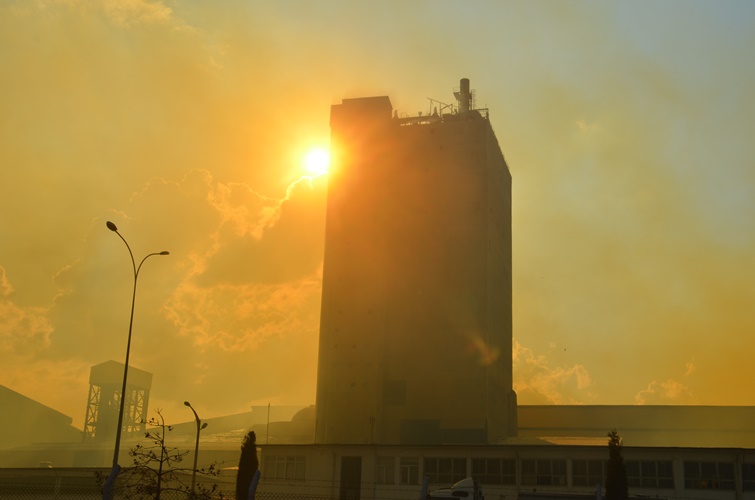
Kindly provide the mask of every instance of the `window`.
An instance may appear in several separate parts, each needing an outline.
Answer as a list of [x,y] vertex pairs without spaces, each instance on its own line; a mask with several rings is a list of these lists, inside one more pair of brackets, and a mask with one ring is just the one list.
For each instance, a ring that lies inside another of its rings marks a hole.
[[742,486],[744,491],[755,491],[755,463],[746,463],[742,465]]
[[305,480],[305,457],[301,456],[266,456],[264,459],[264,471],[266,479]]
[[684,472],[685,488],[694,489],[717,489],[734,490],[734,467],[732,463],[716,462],[684,462]]
[[466,470],[466,459],[462,458],[424,458],[424,475],[428,477],[431,484],[442,484],[451,485],[467,477]]
[[395,484],[394,471],[394,465],[395,461],[394,457],[377,457],[376,468],[376,484]]
[[400,462],[400,484],[419,484],[419,459],[415,457],[401,457]]
[[606,461],[602,460],[572,460],[572,486],[584,486],[595,487],[596,484],[605,484],[606,470]]
[[635,488],[674,489],[673,468],[671,461],[650,461],[628,460],[625,464],[627,475],[628,486]]
[[483,484],[515,485],[515,459],[485,458],[472,458],[472,476]]
[[524,459],[521,461],[522,467],[522,475],[521,479],[522,485],[545,485],[564,486],[567,484],[566,477],[566,460],[542,460]]

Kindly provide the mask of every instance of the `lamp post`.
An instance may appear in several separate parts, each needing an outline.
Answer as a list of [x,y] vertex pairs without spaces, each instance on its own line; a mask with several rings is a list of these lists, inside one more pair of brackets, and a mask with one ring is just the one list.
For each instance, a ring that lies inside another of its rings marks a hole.
[[208,423],[202,423],[197,413],[190,403],[189,401],[185,401],[184,405],[190,408],[194,415],[197,427],[193,470],[192,476],[191,493],[191,498],[194,498],[195,494],[195,489],[197,466],[198,455],[199,439],[201,430],[207,427]]
[[110,221],[106,221],[107,228],[116,233],[125,244],[131,257],[134,279],[130,319],[127,344],[120,402],[113,460],[113,469],[106,485],[103,491],[103,499],[108,499],[112,497],[112,487],[119,470],[118,459],[124,412],[129,362],[135,302],[138,275],[143,264],[150,257],[156,255],[169,255],[169,251],[154,252],[146,255],[137,266],[134,257],[133,253],[126,239],[119,233],[116,225]]

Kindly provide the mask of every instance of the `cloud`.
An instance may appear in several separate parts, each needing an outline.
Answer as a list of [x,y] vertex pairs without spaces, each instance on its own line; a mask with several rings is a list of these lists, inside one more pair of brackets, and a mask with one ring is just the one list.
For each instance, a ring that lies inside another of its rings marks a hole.
[[0,339],[2,339],[2,350],[6,353],[28,358],[39,353],[50,346],[50,337],[55,330],[48,316],[49,309],[41,307],[26,307],[16,304],[12,299],[14,288],[7,278],[4,267],[0,266]]
[[305,329],[311,317],[302,316],[298,313],[310,302],[319,300],[320,281],[311,276],[298,282],[273,285],[219,285],[205,288],[188,281],[178,287],[164,308],[166,316],[177,328],[177,335],[189,337],[197,347],[213,346],[224,351],[240,351],[255,350],[272,336],[284,337],[290,332]]
[[[127,227],[138,221],[142,230],[152,233],[147,240],[164,242],[153,246],[157,250],[168,246],[173,247],[169,258],[175,265],[170,292],[162,309],[166,317],[177,329],[178,336],[190,338],[196,346],[216,345],[221,350],[239,350],[256,349],[265,339],[304,327],[296,312],[311,300],[319,300],[321,249],[313,250],[310,246],[313,240],[322,243],[323,236],[317,233],[324,223],[324,181],[316,185],[307,179],[300,179],[290,184],[281,198],[261,195],[245,183],[218,183],[208,171],[195,169],[176,182],[154,177],[130,201],[130,205],[119,218],[125,218]],[[187,221],[186,214],[191,214],[191,223],[176,226],[175,221]]]
[[50,14],[60,7],[66,8],[71,12],[78,12],[84,14],[88,14],[92,12],[101,12],[110,22],[119,27],[126,28],[138,25],[161,24],[173,23],[177,25],[182,25],[175,17],[172,9],[162,1],[136,0],[38,0],[34,2],[11,2],[7,9],[16,16],[24,17],[32,15]]
[[537,355],[514,339],[513,351],[514,389],[517,393],[517,398],[520,404],[582,404],[592,401],[595,397],[590,391],[592,381],[588,370],[582,364],[575,364],[571,366],[552,366],[544,355]]
[[170,21],[172,16],[172,10],[162,2],[158,1],[151,2],[146,0],[102,0],[102,8],[105,13],[115,24],[126,27],[135,24],[145,23],[149,24],[154,23],[164,23]]
[[7,298],[12,294],[14,290],[7,278],[5,269],[0,265],[0,298]]
[[[699,402],[692,390],[684,383],[678,381],[673,378],[670,378],[665,381],[659,382],[656,380],[651,381],[646,388],[638,392],[635,397],[635,403],[639,405],[678,404],[698,404]],[[684,379],[690,379],[696,370],[696,364],[693,359],[685,363]]]
[[641,405],[658,405],[667,404],[690,405],[697,404],[697,399],[689,388],[682,383],[672,379],[661,382],[653,381],[648,384],[647,388],[639,392],[635,397],[636,404]]
[[[320,184],[318,197],[311,179],[302,178],[290,184],[281,199],[259,195],[249,186],[239,183],[226,184],[214,182],[209,172],[193,172],[173,187],[180,193],[193,192],[191,199],[206,199],[207,210],[215,212],[216,229],[207,235],[207,244],[203,252],[192,252],[186,274],[177,286],[164,307],[165,315],[178,329],[178,335],[190,338],[198,347],[213,345],[223,351],[255,350],[270,337],[285,337],[287,332],[308,329],[313,318],[299,314],[320,299],[322,251],[312,252],[301,247],[302,242],[320,241],[322,237],[312,233],[312,218],[304,215],[315,213],[316,201],[324,202],[324,185]],[[322,228],[322,222],[314,227]]]

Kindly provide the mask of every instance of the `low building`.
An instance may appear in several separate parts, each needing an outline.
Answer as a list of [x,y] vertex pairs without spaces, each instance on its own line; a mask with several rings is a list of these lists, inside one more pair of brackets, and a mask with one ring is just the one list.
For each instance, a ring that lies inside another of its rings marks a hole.
[[[473,477],[482,484],[485,500],[504,499],[596,498],[598,488],[602,489],[608,457],[607,440],[600,444],[593,440],[567,445],[555,445],[543,440],[513,437],[509,442],[499,445],[450,445],[418,446],[394,445],[270,445],[261,447],[262,479],[259,486],[260,498],[270,498],[283,494],[298,498],[356,500],[417,499],[422,489],[423,478],[427,477],[430,491],[451,485],[467,477]],[[721,500],[755,499],[755,453],[752,449],[731,448],[648,447],[625,446],[623,450],[631,497]]]
[[5,386],[0,385],[0,440],[0,449],[8,449],[33,443],[55,443],[76,442],[82,440],[82,431],[72,427],[72,418],[13,390]]

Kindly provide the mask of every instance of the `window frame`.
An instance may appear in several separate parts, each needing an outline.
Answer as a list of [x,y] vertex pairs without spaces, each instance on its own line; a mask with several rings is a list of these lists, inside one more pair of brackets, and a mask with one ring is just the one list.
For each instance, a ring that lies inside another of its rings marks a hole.
[[441,484],[450,486],[468,477],[467,470],[467,462],[466,458],[452,457],[423,457],[423,475],[428,478],[430,484]]
[[[572,459],[572,486],[583,487],[590,487],[594,488],[596,484],[604,485],[607,473],[607,468],[608,460],[586,458],[584,459]],[[578,466],[584,465],[584,472],[577,471]],[[596,472],[596,466],[600,471]]]
[[[516,460],[512,458],[492,457],[473,457],[471,464],[471,475],[483,484],[500,485],[516,485]],[[490,465],[497,462],[497,471],[491,471]]]
[[566,459],[521,459],[521,485],[526,486],[562,486],[564,487],[568,485]]
[[632,488],[653,489],[675,489],[675,484],[672,460],[627,460],[625,463],[627,474],[627,480],[628,486]]
[[399,464],[399,484],[412,484],[414,485],[419,484],[419,457],[400,457]]
[[376,461],[375,484],[381,484],[394,485],[396,482],[395,465],[396,461],[394,456],[377,456]]
[[306,481],[306,457],[302,455],[268,455],[263,457],[263,469],[265,479],[273,480],[292,481]]
[[730,462],[696,461],[683,461],[684,485],[684,489],[711,489],[732,491],[736,489],[734,470],[734,463]]

